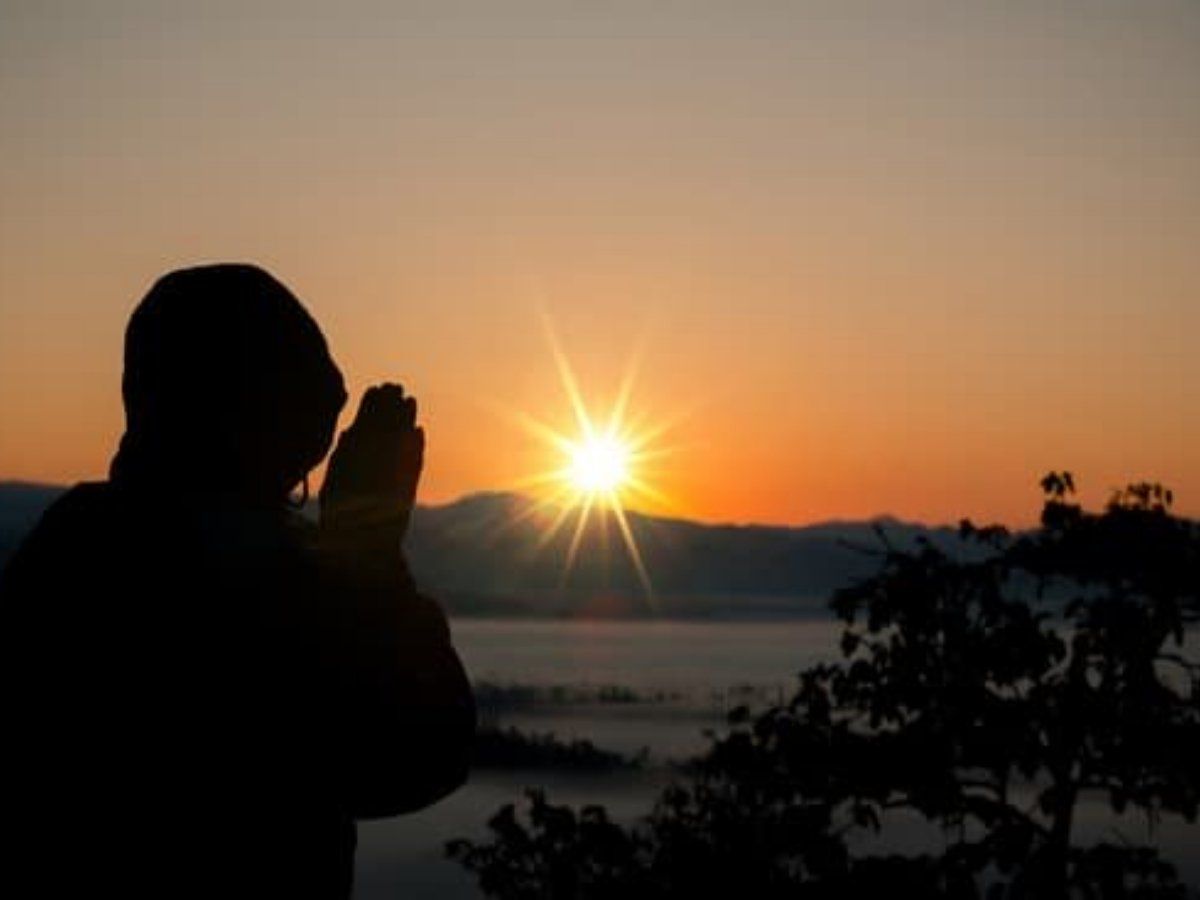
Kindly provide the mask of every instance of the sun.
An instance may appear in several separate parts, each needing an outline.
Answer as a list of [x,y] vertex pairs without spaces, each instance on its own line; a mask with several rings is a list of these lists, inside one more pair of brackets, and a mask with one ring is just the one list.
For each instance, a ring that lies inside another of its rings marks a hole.
[[583,439],[579,442],[570,444],[569,463],[566,472],[569,483],[582,493],[610,493],[618,491],[629,481],[631,449],[614,435],[603,435]]
[[519,425],[558,452],[558,463],[513,485],[517,489],[535,492],[535,501],[506,523],[508,528],[531,517],[546,514],[538,546],[546,548],[565,527],[571,529],[560,585],[564,588],[583,545],[588,524],[595,517],[612,517],[652,610],[655,606],[651,579],[636,538],[644,522],[631,524],[628,505],[676,511],[677,505],[654,485],[649,463],[671,451],[659,443],[660,436],[673,425],[673,419],[650,424],[646,416],[631,416],[629,409],[636,366],[636,354],[623,375],[616,398],[604,417],[593,417],[547,318],[544,322],[547,337],[574,421],[574,434],[570,434],[524,412],[512,411]]

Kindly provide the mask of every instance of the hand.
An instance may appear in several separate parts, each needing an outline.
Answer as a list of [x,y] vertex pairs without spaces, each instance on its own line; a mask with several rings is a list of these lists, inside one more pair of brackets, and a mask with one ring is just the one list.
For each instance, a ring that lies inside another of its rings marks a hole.
[[319,497],[322,526],[348,530],[373,529],[397,530],[402,538],[410,519],[423,462],[425,437],[423,429],[415,425],[417,409],[415,398],[405,396],[400,385],[387,383],[367,389],[352,425],[342,433],[331,456]]

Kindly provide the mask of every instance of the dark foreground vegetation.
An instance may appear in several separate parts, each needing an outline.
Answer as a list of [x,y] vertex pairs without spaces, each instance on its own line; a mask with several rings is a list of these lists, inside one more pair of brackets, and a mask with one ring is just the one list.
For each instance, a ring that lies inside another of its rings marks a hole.
[[[475,874],[484,893],[497,898],[577,898],[722,896],[834,898],[876,896],[1027,898],[1187,897],[1173,867],[1152,847],[1121,839],[1085,845],[1077,841],[1076,815],[1085,797],[1156,823],[1169,816],[1194,822],[1200,797],[1200,667],[1183,643],[1200,610],[1200,524],[1172,515],[1170,491],[1142,483],[1116,493],[1102,512],[1087,512],[1073,501],[1074,483],[1066,472],[1043,479],[1046,498],[1039,529],[1020,534],[962,523],[961,534],[983,552],[956,554],[927,541],[900,549],[882,540],[877,574],[835,594],[830,605],[844,623],[840,661],[803,670],[792,699],[753,716],[743,708],[730,715],[730,727],[680,781],[664,791],[646,817],[631,827],[612,821],[603,807],[558,807],[534,790],[521,811],[510,803],[491,818],[489,842],[453,841],[446,852]],[[939,837],[906,852],[914,822]]]

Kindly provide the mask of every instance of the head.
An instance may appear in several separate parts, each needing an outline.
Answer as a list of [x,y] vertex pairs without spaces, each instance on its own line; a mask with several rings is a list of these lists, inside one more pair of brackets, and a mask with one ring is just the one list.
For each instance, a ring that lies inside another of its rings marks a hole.
[[331,448],[338,415],[347,398],[341,374],[331,358],[319,327],[292,293],[263,269],[245,264],[218,264],[174,271],[159,279],[134,311],[126,330],[122,390],[126,414],[126,431],[110,471],[113,481],[164,488],[183,485],[206,492],[231,494],[253,503],[280,504]]

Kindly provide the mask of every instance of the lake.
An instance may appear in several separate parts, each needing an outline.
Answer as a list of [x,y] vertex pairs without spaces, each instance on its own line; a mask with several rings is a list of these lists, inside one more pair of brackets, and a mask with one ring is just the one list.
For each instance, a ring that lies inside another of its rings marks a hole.
[[[653,761],[684,757],[705,750],[704,729],[721,729],[727,709],[742,702],[767,703],[788,696],[797,671],[820,660],[836,658],[840,624],[828,619],[714,622],[680,621],[585,621],[470,618],[452,622],[456,646],[473,681],[500,689],[518,687],[534,701],[482,709],[489,720],[530,731],[591,740],[603,748],[632,753],[646,747]],[[413,815],[360,825],[355,900],[480,897],[471,876],[441,855],[445,840],[456,837],[486,835],[486,820],[503,804],[519,800],[526,786],[545,787],[552,803],[602,803],[616,816],[629,822],[647,811],[669,774],[653,766],[650,771],[592,775],[534,771],[474,773],[466,786],[434,807]],[[1200,884],[1199,828],[1172,824],[1161,825],[1154,838],[1191,884]],[[1079,835],[1115,838],[1114,827],[1131,840],[1146,840],[1144,824],[1132,819],[1114,820],[1099,803],[1080,805]]]

